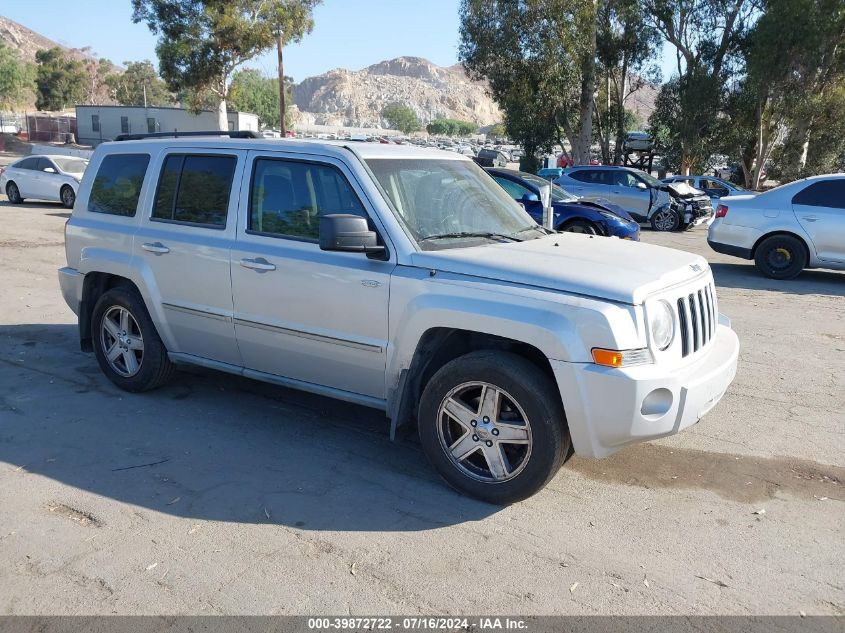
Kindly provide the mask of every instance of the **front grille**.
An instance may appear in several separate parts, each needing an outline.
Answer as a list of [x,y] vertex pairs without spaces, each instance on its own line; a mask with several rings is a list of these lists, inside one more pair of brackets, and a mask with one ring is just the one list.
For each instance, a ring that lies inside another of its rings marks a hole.
[[704,347],[715,335],[718,319],[714,288],[711,283],[692,293],[678,298],[677,303],[679,322],[679,332],[681,339],[682,357],[686,357]]

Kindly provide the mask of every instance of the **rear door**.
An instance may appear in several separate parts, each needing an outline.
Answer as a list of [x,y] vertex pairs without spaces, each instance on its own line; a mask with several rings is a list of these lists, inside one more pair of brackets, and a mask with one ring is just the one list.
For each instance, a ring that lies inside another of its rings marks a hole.
[[814,181],[793,197],[792,206],[798,222],[810,237],[819,259],[840,263],[845,261],[845,178],[836,178],[828,180]]
[[7,171],[7,180],[14,181],[22,197],[38,197],[37,165],[40,157],[34,156],[25,159],[21,161]]
[[295,154],[250,152],[251,177],[245,180],[250,190],[243,192],[236,245],[232,252],[232,270],[235,328],[246,368],[312,384],[380,399],[385,399],[385,370],[387,347],[390,276],[396,262],[368,258],[365,254],[321,251],[318,241],[321,214],[346,213],[369,217],[374,229],[379,230],[368,210],[367,199],[351,171],[341,161],[327,157],[314,158]]
[[569,177],[575,182],[567,182],[564,189],[572,194],[593,199],[602,198],[607,198],[609,194],[609,179],[607,175],[607,170],[589,169],[577,169],[570,172]]
[[158,172],[157,187],[134,240],[134,255],[143,265],[144,272],[149,276],[162,305],[165,322],[175,346],[171,351],[239,366],[242,364],[234,333],[230,259],[230,249],[235,236],[238,199],[237,190],[232,194],[233,183],[240,183],[247,152],[227,149],[198,149],[181,147],[165,150],[151,168]]

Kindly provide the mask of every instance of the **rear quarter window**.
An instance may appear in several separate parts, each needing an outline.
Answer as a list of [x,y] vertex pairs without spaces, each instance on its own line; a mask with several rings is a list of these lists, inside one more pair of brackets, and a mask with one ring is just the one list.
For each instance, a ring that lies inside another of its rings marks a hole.
[[816,182],[805,188],[793,197],[793,204],[811,206],[845,209],[845,178],[836,179]]
[[89,197],[87,208],[89,212],[129,217],[133,217],[136,213],[142,185],[145,177],[150,158],[149,154],[113,154],[105,156],[100,164],[97,174],[94,179]]

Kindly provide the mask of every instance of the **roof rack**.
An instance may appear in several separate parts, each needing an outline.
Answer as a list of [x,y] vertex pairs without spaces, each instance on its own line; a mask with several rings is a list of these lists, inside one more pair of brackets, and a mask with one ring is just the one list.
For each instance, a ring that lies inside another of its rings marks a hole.
[[157,133],[121,134],[115,137],[114,141],[121,141],[163,138],[198,137],[210,136],[227,137],[234,139],[252,139],[262,138],[257,132],[250,130],[232,130],[228,131],[214,130],[209,131],[161,132]]

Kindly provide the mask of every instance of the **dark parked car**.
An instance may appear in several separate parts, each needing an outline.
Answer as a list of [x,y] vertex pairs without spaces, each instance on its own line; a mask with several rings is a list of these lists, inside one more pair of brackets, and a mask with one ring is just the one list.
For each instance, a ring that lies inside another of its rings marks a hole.
[[483,149],[478,152],[478,156],[473,159],[476,163],[483,167],[506,167],[509,161],[509,157],[502,152],[494,149]]
[[[638,241],[640,226],[624,209],[607,201],[601,200],[588,201],[579,199],[567,193],[556,185],[551,184],[551,201],[554,213],[554,226],[557,230],[616,237]],[[539,176],[520,171],[494,168],[488,168],[487,171],[506,192],[523,205],[528,213],[540,224],[543,219],[543,210],[540,198],[540,187],[550,185],[548,181]]]

